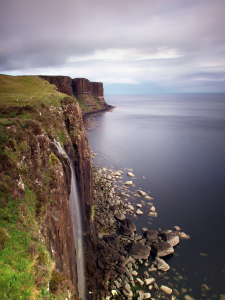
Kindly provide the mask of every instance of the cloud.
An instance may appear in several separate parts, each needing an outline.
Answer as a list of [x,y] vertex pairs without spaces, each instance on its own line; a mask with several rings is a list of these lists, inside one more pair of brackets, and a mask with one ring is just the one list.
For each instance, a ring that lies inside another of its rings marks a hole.
[[67,75],[73,77],[86,77],[92,80],[100,80],[108,84],[122,83],[139,84],[154,84],[177,89],[195,88],[201,80],[200,90],[205,91],[202,82],[209,82],[215,92],[220,84],[224,84],[225,56],[225,19],[223,14],[225,9],[225,2],[221,0],[214,1],[210,0],[187,1],[181,0],[139,0],[110,1],[100,0],[67,0],[63,1],[55,0],[40,0],[35,2],[27,0],[11,1],[1,0],[0,7],[1,28],[0,33],[0,72],[10,74],[44,74]]

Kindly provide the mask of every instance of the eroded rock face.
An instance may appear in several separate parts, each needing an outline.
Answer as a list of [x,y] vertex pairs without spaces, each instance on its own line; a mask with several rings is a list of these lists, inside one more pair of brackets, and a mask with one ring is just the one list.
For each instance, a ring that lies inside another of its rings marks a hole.
[[136,259],[148,259],[148,256],[149,258],[151,248],[148,246],[142,245],[138,243],[133,243],[131,249],[131,256],[135,258]]
[[73,95],[72,83],[72,79],[70,77],[66,76],[43,76],[41,75],[40,77],[45,80],[46,80],[52,84],[54,84],[57,88],[59,92],[67,94],[67,95],[72,97]]

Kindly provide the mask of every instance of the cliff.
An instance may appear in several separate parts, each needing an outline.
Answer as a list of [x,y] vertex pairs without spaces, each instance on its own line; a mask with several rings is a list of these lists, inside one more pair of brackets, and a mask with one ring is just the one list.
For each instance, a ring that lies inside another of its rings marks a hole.
[[[56,141],[65,149],[76,169],[82,209],[86,262],[95,263],[96,237],[96,226],[93,220],[93,179],[90,152],[82,119],[82,111],[76,99],[72,97],[70,88],[73,81],[68,77],[51,77],[51,82],[58,86],[58,90],[48,82],[39,77],[27,76],[14,77],[12,76],[0,75],[1,92],[0,98],[0,213],[2,217],[0,221],[0,248],[1,252],[0,261],[1,266],[0,271],[1,280],[0,287],[1,299],[45,299],[49,297],[62,299],[70,295],[70,299],[76,299],[77,287],[76,252],[73,236],[73,227],[69,205],[71,171],[68,161],[57,148]],[[60,93],[59,89],[65,93]]]
[[78,101],[82,109],[83,113],[101,110],[103,110],[109,107],[104,98],[104,94],[103,83],[99,82],[91,82],[87,79],[83,78],[78,78],[72,79],[66,76],[44,76],[40,75],[41,78],[46,80],[57,87],[58,91],[66,94],[69,96],[74,96]]

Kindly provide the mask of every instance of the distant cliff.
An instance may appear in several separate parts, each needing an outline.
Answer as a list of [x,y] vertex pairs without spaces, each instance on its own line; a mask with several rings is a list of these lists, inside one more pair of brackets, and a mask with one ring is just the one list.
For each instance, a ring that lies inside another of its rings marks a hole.
[[41,76],[40,77],[55,85],[59,92],[67,94],[69,96],[74,96],[78,101],[82,109],[83,113],[101,110],[104,110],[110,106],[105,102],[104,95],[103,83],[99,82],[91,82],[87,79],[83,78],[78,78],[72,79],[67,76]]

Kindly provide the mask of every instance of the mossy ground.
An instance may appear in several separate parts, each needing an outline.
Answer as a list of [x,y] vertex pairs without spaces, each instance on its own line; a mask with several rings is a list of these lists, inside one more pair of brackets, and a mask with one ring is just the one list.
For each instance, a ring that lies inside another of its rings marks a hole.
[[[36,135],[44,135],[51,139],[56,139],[63,145],[69,141],[69,137],[63,124],[61,102],[67,95],[58,92],[53,85],[35,76],[19,76],[19,77],[0,75],[0,193],[0,299],[6,300],[31,299],[64,299],[69,292],[75,300],[74,292],[69,283],[68,279],[60,277],[58,289],[55,284],[54,291],[48,288],[52,278],[54,265],[40,232],[40,228],[49,198],[49,187],[57,184],[58,179],[54,171],[59,163],[58,158],[51,152],[40,161],[40,170],[42,174],[43,182],[38,189],[28,163],[28,150],[37,146]],[[72,97],[69,101],[76,101]]]

